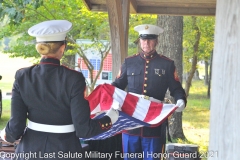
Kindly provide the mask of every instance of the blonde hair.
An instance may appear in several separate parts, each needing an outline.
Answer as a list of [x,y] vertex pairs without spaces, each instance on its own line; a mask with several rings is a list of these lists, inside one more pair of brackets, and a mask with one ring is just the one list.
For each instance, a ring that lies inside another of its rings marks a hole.
[[42,55],[46,55],[50,53],[55,54],[64,43],[64,42],[49,43],[45,42],[41,42],[37,43],[35,47],[38,53]]

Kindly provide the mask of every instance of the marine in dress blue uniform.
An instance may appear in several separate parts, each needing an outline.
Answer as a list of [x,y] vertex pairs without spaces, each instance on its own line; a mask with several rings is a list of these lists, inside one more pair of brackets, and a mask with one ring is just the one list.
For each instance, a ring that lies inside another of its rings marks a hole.
[[[18,70],[16,73],[12,91],[11,110],[11,118],[8,122],[5,128],[1,133],[1,138],[6,141],[12,143],[16,140],[21,139],[19,144],[16,149],[16,156],[22,156],[16,159],[83,159],[85,156],[79,140],[80,137],[85,138],[97,135],[110,129],[112,125],[118,118],[118,111],[110,110],[102,119],[94,120],[90,119],[90,110],[88,101],[84,97],[85,90],[86,86],[85,79],[81,73],[61,65],[60,60],[63,55],[65,47],[65,40],[67,32],[73,27],[71,22],[64,20],[53,20],[40,23],[30,28],[28,32],[31,36],[35,36],[37,42],[36,49],[43,56],[39,64]],[[49,52],[57,42],[60,47],[53,53]],[[26,124],[27,118],[29,123]]]
[[[177,74],[175,66],[174,61],[164,56],[157,53],[155,49],[157,42],[157,38],[159,34],[163,32],[163,29],[157,26],[148,24],[144,24],[135,27],[134,29],[139,32],[140,44],[142,51],[130,57],[126,58],[115,81],[111,84],[123,90],[127,87],[127,91],[135,93],[141,95],[145,95],[163,101],[166,93],[167,89],[169,89],[171,94],[177,102],[177,111],[181,111],[184,109],[186,102],[186,95],[184,90],[182,87]],[[144,127],[125,131],[122,138],[123,140],[123,153],[143,153],[144,151],[144,160],[161,159],[158,157],[151,156],[151,153],[162,153],[162,149],[166,142],[166,126],[167,120],[163,124],[157,127]],[[126,154],[124,160],[132,159],[138,160],[143,159],[136,156],[133,158],[128,157]],[[143,47],[149,47],[148,43],[152,43],[151,49],[147,49]]]

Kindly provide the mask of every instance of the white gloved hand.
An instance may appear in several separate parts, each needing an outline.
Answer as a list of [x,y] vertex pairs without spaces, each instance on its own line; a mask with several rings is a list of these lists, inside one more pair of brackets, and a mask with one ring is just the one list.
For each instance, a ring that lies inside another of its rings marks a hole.
[[6,139],[6,135],[5,128],[1,131],[0,135],[2,140],[6,142],[7,142]]
[[113,124],[118,120],[119,114],[118,110],[116,110],[112,108],[108,111],[107,111],[106,115],[110,117],[112,124]]
[[174,111],[178,112],[182,112],[183,111],[185,107],[185,103],[184,100],[180,99],[178,100],[177,101],[176,105],[178,108]]
[[119,102],[114,99],[111,106],[112,106],[113,109],[121,111],[121,108]]

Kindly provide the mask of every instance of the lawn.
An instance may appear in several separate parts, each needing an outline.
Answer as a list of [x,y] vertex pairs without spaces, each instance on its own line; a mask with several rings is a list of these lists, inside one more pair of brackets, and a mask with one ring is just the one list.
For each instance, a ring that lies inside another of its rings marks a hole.
[[208,147],[209,139],[209,128],[210,108],[210,99],[207,98],[207,86],[204,85],[204,81],[202,80],[200,81],[194,81],[192,86],[190,90],[190,94],[188,98],[188,103],[186,108],[183,113],[183,130],[187,140],[195,144],[199,145],[199,149],[201,153],[207,151]]
[[8,92],[11,92],[12,84],[14,80],[15,72],[19,69],[25,67],[30,66],[34,63],[32,63],[32,59],[14,58],[9,58],[9,56],[0,52],[0,75],[2,76],[2,80],[0,80],[0,88],[4,94]]

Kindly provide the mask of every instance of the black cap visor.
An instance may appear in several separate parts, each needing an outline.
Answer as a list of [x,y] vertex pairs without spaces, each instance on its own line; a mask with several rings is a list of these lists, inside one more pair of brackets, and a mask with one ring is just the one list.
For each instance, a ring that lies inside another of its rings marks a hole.
[[139,37],[141,39],[156,39],[158,36],[159,35],[151,34],[140,34]]

